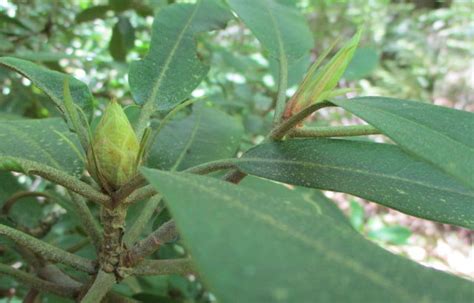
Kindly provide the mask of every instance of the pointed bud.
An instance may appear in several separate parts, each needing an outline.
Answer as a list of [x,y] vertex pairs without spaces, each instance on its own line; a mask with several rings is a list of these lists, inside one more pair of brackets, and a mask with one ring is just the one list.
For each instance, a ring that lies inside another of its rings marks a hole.
[[138,163],[137,159],[139,152],[139,143],[135,133],[129,121],[122,108],[116,101],[112,101],[108,105],[95,131],[88,153],[88,163],[89,171],[95,180],[105,189],[110,189],[115,190],[126,183],[136,175],[137,167]]
[[329,52],[330,48],[317,62],[315,62],[306,75],[297,91],[287,104],[284,115],[284,118],[288,118],[312,104],[316,103],[332,96],[334,96],[334,91],[340,79],[343,75],[357,48],[361,37],[361,30],[359,30],[352,39],[347,42],[331,59],[330,61],[321,67],[319,66]]

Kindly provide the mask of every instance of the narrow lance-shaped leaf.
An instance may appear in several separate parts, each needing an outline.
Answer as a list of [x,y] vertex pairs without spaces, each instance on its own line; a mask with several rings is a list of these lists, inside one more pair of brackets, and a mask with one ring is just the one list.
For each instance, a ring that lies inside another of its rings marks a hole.
[[334,100],[334,103],[362,118],[374,126],[397,143],[405,150],[433,164],[456,178],[470,188],[474,190],[474,113],[447,108],[419,102],[379,97],[361,97],[348,100]]
[[64,102],[63,92],[65,80],[67,77],[73,102],[85,112],[87,117],[91,116],[93,105],[93,100],[92,95],[87,85],[71,76],[55,71],[49,70],[45,68],[28,61],[11,57],[0,57],[0,66],[6,67],[19,73],[23,76],[27,78],[47,95],[48,95],[63,114],[66,112]]
[[118,61],[125,61],[128,52],[134,45],[135,37],[135,33],[134,28],[129,19],[125,17],[120,16],[116,24],[114,25],[112,33],[112,37],[109,44],[109,51],[113,58]]
[[208,177],[143,169],[144,175],[164,196],[171,213],[201,277],[220,302],[233,303],[287,302],[291,303],[328,302],[467,302],[474,300],[473,283],[420,265],[390,253],[364,239],[345,225],[318,211],[314,204],[303,199],[297,194],[288,200]]
[[264,144],[249,150],[237,164],[246,173],[291,184],[348,193],[367,199],[418,217],[461,226],[474,229],[474,191],[470,190],[454,180],[448,175],[423,161],[412,157],[394,145],[334,139],[309,139],[307,140],[290,140],[285,142]]
[[[68,130],[64,122],[60,118],[54,119],[28,120],[24,119],[16,120],[0,121],[0,170],[7,169],[11,166],[15,165],[12,161],[12,157],[19,160],[24,159],[33,161],[59,169],[74,174],[78,174],[82,172],[84,165],[80,148],[77,138]],[[21,166],[21,162],[16,164],[17,165]]]
[[331,50],[332,47],[327,50],[310,68],[298,89],[288,103],[283,117],[288,118],[310,105],[323,100],[332,96],[332,94],[340,79],[343,75],[347,67],[351,61],[359,43],[362,31],[360,29],[352,39],[347,42],[331,59],[331,60],[321,67],[319,67],[322,62]]
[[290,63],[295,61],[309,52],[313,45],[313,37],[304,16],[295,8],[284,4],[280,1],[274,0],[255,1],[251,0],[229,0],[229,4],[243,22],[249,27],[252,32],[262,44],[270,53],[271,56],[278,60],[283,57]]
[[129,80],[132,94],[136,102],[140,104],[151,102],[156,103],[158,109],[170,109],[189,96],[206,75],[210,67],[203,63],[198,57],[196,51],[195,37],[198,33],[223,27],[231,17],[231,13],[215,0],[203,0],[193,4],[173,4],[161,10],[157,15],[153,24],[151,45],[149,53],[143,60],[132,63],[130,67]]

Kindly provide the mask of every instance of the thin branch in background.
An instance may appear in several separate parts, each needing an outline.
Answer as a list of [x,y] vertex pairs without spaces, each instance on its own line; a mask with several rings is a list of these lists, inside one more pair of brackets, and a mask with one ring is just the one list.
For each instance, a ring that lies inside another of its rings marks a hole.
[[168,243],[174,240],[178,237],[178,232],[174,220],[169,220],[162,225],[147,237],[139,242],[131,249],[129,251],[126,258],[128,266],[133,266],[141,261],[146,257],[150,255],[160,248],[161,245]]
[[5,215],[7,215],[14,204],[22,199],[29,197],[42,197],[48,199],[52,197],[46,193],[40,192],[19,191],[21,192],[17,192],[11,196],[6,200],[5,200],[1,209],[1,213]]
[[279,140],[283,138],[287,133],[289,131],[293,128],[299,124],[307,117],[316,111],[322,108],[326,107],[335,106],[328,101],[323,101],[311,105],[299,112],[275,127],[270,133],[269,136],[272,140]]
[[135,203],[139,201],[148,199],[157,194],[157,193],[156,189],[152,186],[151,185],[147,185],[143,187],[136,190],[129,195],[123,202],[124,205],[129,205]]
[[125,231],[125,233],[123,237],[123,241],[125,245],[129,247],[133,245],[133,244],[138,238],[141,234],[151,218],[155,213],[155,211],[162,200],[162,197],[159,195],[155,195],[148,201],[147,201],[140,214],[131,227]]
[[80,302],[83,303],[96,303],[101,301],[107,294],[112,288],[116,282],[116,278],[115,278],[114,274],[104,272],[104,271],[100,270],[97,274],[94,282]]
[[132,274],[136,276],[157,275],[164,275],[177,274],[184,275],[193,274],[196,272],[190,258],[185,258],[183,259],[177,259],[155,260],[145,260],[142,262],[132,270]]
[[0,235],[3,235],[12,240],[16,243],[28,249],[37,254],[46,260],[61,263],[72,267],[78,270],[93,273],[95,272],[95,263],[91,260],[86,259],[67,252],[35,238],[29,235],[7,226],[0,224]]
[[296,129],[289,131],[287,135],[290,137],[302,137],[306,138],[327,137],[335,137],[358,136],[363,136],[367,135],[382,134],[379,130],[370,125],[353,125],[351,126],[338,126],[320,127]]
[[202,175],[211,173],[220,170],[230,169],[235,168],[235,159],[225,159],[221,160],[218,160],[201,164],[187,169],[182,172]]
[[100,226],[98,222],[91,212],[84,198],[77,194],[69,191],[70,196],[72,200],[72,206],[77,217],[80,221],[85,231],[90,238],[97,251],[101,247],[102,243],[102,231]]
[[41,279],[33,275],[4,264],[0,264],[0,273],[13,277],[24,285],[26,285],[38,290],[51,293],[62,296],[70,298],[74,298],[80,289],[75,287],[69,287],[65,286],[52,282]]

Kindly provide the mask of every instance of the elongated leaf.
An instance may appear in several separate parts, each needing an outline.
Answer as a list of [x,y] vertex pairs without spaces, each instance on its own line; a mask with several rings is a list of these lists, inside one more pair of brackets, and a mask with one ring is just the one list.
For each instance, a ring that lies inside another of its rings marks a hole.
[[474,113],[466,112],[418,102],[379,97],[362,97],[349,100],[335,100],[334,103],[355,114],[370,123],[397,143],[404,149],[417,156],[428,161],[456,178],[474,190]]
[[313,45],[313,38],[308,26],[303,15],[293,7],[283,4],[282,1],[272,0],[252,1],[254,0],[229,0],[229,4],[239,17],[246,24],[261,43],[269,51],[271,56],[277,59],[284,57],[291,63],[309,52]]
[[233,303],[287,302],[291,303],[330,302],[467,302],[474,299],[473,286],[471,282],[427,268],[381,249],[326,215],[296,194],[290,201],[215,179],[198,176],[144,169],[145,177],[163,194],[184,241],[204,281],[220,302]]
[[110,53],[115,60],[120,61],[125,61],[127,53],[134,46],[135,36],[135,32],[133,27],[128,18],[121,16],[115,25],[113,29],[112,36],[111,40],[109,44],[109,49]]
[[[4,161],[13,157],[19,159],[24,159],[33,161],[59,169],[74,174],[82,173],[83,163],[79,155],[80,146],[77,139],[73,134],[69,132],[64,122],[58,118],[53,119],[29,120],[24,119],[16,120],[0,121],[0,170],[5,165]],[[7,164],[13,165],[12,162]]]
[[19,73],[23,76],[29,79],[39,88],[50,97],[62,113],[65,113],[63,90],[64,80],[68,79],[69,84],[73,100],[87,115],[91,114],[93,105],[91,93],[88,88],[87,85],[71,76],[55,71],[49,70],[45,68],[28,61],[11,57],[0,57],[0,66],[6,67]]
[[192,114],[184,118],[179,118],[171,121],[168,125],[164,127],[152,146],[148,162],[149,166],[164,169],[170,169],[174,167],[178,170],[182,170],[198,164],[215,160],[233,157],[238,149],[243,132],[243,127],[240,121],[217,109],[202,107],[195,107]]
[[474,229],[474,191],[469,190],[446,174],[423,161],[412,157],[394,145],[335,139],[310,139],[306,140],[294,140],[278,143],[263,144],[245,153],[238,164],[239,168],[247,173],[291,184],[348,193],[382,204],[414,216]]
[[142,104],[149,102],[155,102],[159,109],[169,109],[183,100],[191,93],[207,74],[209,66],[200,61],[196,53],[196,47],[194,39],[197,33],[216,29],[224,26],[227,21],[231,18],[231,14],[215,0],[202,0],[195,4],[175,4],[162,9],[157,15],[153,24],[152,39],[149,53],[143,60],[132,63],[130,67],[129,80],[132,93],[136,102]]

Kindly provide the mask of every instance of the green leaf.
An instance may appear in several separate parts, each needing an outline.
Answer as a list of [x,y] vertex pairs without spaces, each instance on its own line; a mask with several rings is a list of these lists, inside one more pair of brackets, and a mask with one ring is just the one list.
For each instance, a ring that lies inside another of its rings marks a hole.
[[308,53],[313,46],[313,38],[305,18],[296,8],[286,5],[281,1],[271,0],[256,1],[250,0],[229,0],[229,4],[242,21],[246,24],[261,43],[269,52],[271,56],[279,60],[283,56],[291,63]]
[[96,6],[93,6],[86,9],[77,14],[75,20],[78,23],[80,23],[92,21],[96,19],[104,19],[106,16],[108,11],[112,9],[109,5],[100,5]]
[[111,39],[109,45],[109,51],[113,58],[117,61],[125,61],[128,51],[134,46],[135,36],[135,32],[134,28],[130,22],[129,18],[124,17],[120,16],[116,24],[114,25]]
[[255,303],[266,302],[432,302],[467,302],[474,299],[471,282],[425,267],[381,249],[318,210],[315,206],[297,195],[289,201],[241,186],[202,176],[143,169],[144,174],[153,186],[163,194],[184,241],[205,283],[220,302],[237,302]]
[[407,243],[408,239],[411,235],[410,229],[400,226],[390,226],[384,227],[368,232],[367,236],[375,240],[397,245],[402,245]]
[[297,187],[290,189],[286,186],[280,183],[273,182],[268,180],[252,176],[248,176],[241,182],[239,184],[253,190],[266,193],[271,196],[276,196],[290,204],[292,200],[299,195],[299,199],[305,200],[309,204],[313,204],[318,213],[322,213],[327,216],[341,223],[341,226],[351,227],[346,217],[333,201],[327,198],[321,191],[299,187]]
[[[67,128],[64,122],[58,118],[53,119],[29,120],[24,119],[16,120],[0,121],[0,169],[8,164],[15,165],[15,163],[4,163],[12,157],[19,160],[24,159],[33,161],[59,169],[74,174],[78,174],[82,172],[83,168],[82,155],[79,154],[80,146],[76,137]],[[21,162],[16,164],[21,166]]]
[[93,97],[87,85],[71,76],[55,71],[49,70],[45,68],[28,61],[11,57],[0,57],[0,65],[15,71],[30,80],[47,95],[48,95],[58,108],[63,114],[66,112],[63,100],[64,100],[63,93],[65,79],[68,79],[69,85],[73,100],[86,114],[87,116],[91,115],[93,106]]
[[365,214],[364,209],[360,204],[355,201],[351,201],[350,204],[350,221],[352,225],[356,230],[361,231],[363,228]]
[[283,142],[263,144],[248,151],[237,164],[240,169],[249,174],[267,178],[290,184],[348,193],[376,202],[414,216],[474,229],[474,192],[466,188],[446,174],[423,161],[412,157],[394,145],[335,139],[309,139],[307,140],[291,140]]
[[195,4],[176,4],[165,7],[157,15],[153,24],[151,45],[149,53],[143,60],[132,63],[130,67],[129,80],[132,94],[136,102],[140,104],[155,102],[160,110],[170,109],[189,96],[206,75],[210,67],[198,59],[195,38],[196,34],[220,28],[231,18],[231,14],[215,0],[202,0]]
[[155,140],[150,152],[149,161],[149,166],[167,169],[175,168],[181,170],[203,163],[215,160],[229,158],[234,156],[240,144],[240,140],[243,135],[243,127],[240,121],[219,110],[202,106],[194,106],[192,114],[186,117],[174,119],[165,126]]
[[363,48],[358,48],[355,52],[351,62],[349,64],[346,69],[343,77],[347,80],[350,81],[361,79],[370,75],[377,66],[379,62],[379,55],[374,47],[361,47]]
[[466,112],[419,102],[379,97],[361,97],[348,100],[334,100],[335,104],[355,114],[374,126],[397,143],[405,150],[429,162],[455,177],[474,190],[474,113]]

